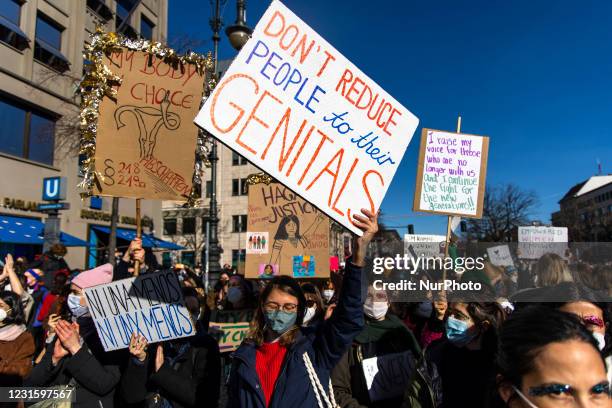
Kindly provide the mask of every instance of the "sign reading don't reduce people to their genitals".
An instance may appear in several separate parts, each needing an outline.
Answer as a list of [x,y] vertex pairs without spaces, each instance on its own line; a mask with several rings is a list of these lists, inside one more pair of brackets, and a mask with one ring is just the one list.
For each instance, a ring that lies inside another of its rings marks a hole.
[[273,1],[257,25],[252,37],[243,48],[204,104],[194,122],[337,221],[359,235],[361,231],[351,222],[352,216],[363,208],[377,211],[418,124],[416,117],[361,71],[279,1]]

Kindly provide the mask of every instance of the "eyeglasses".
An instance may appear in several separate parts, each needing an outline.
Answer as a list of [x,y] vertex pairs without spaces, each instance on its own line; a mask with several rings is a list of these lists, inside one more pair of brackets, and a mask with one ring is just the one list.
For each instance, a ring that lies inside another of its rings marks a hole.
[[267,312],[271,312],[281,310],[287,313],[293,313],[297,311],[297,306],[299,305],[292,303],[286,303],[282,305],[276,302],[268,302],[263,305],[264,310]]

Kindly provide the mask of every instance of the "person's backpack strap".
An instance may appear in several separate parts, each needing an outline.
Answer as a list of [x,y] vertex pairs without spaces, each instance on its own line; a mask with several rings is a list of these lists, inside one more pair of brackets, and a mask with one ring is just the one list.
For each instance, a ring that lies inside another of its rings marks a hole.
[[[313,387],[316,398],[318,403],[318,407],[321,408],[329,407],[330,408],[335,408],[339,407],[335,401],[331,379],[330,376],[329,383],[329,398],[321,384],[307,352],[304,352],[303,357],[311,384]],[[325,403],[325,405],[323,405],[323,400]],[[323,398],[322,402],[321,398]]]

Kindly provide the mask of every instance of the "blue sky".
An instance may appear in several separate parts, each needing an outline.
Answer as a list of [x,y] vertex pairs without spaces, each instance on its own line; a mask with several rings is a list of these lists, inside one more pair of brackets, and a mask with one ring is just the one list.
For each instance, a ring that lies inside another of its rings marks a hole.
[[[462,132],[490,136],[487,184],[494,185],[512,182],[539,195],[540,204],[532,216],[548,223],[551,212],[558,210],[557,202],[569,187],[597,173],[597,159],[601,160],[604,174],[612,173],[612,14],[612,1],[547,1],[517,0],[509,1],[472,0],[398,1],[376,2],[337,0],[284,0],[285,4],[335,47],[418,117],[423,127],[455,131],[457,114],[462,115]],[[407,151],[382,206],[386,225],[415,225],[416,233],[445,233],[446,217],[412,213],[420,126]],[[207,1],[175,0],[169,4],[169,39],[180,35],[207,40],[197,51],[212,50],[211,32],[208,22],[212,9]],[[251,0],[247,2],[247,23],[253,28],[269,2]],[[229,26],[235,19],[235,0],[228,0],[223,10],[224,23]],[[221,42],[220,59],[231,58],[235,53],[224,35]]]

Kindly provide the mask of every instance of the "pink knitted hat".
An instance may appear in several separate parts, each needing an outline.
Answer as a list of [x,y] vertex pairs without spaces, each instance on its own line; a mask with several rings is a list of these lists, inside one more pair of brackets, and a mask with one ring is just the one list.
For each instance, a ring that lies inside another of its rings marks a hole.
[[113,266],[109,263],[108,263],[90,270],[79,273],[76,277],[72,279],[72,283],[81,288],[82,289],[112,282],[113,274]]

